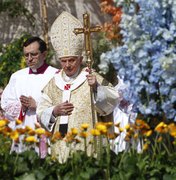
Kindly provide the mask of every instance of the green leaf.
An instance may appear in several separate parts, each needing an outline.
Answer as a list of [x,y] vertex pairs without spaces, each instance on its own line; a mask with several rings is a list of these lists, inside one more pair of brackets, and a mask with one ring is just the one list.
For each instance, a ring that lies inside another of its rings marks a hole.
[[29,173],[25,173],[25,174],[17,178],[14,179],[17,180],[38,180],[34,177],[36,176],[32,173],[28,174]]
[[174,175],[166,174],[163,176],[163,180],[172,180],[176,179],[176,174]]

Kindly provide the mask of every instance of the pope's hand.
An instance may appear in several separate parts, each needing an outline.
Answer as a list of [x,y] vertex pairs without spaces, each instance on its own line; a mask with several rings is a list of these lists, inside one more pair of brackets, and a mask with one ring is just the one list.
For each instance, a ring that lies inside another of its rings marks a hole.
[[66,102],[56,105],[53,110],[53,114],[56,118],[58,116],[62,116],[65,115],[63,116],[71,115],[74,108],[73,104],[68,102],[67,100]]
[[98,91],[97,90],[98,83],[95,75],[93,74],[89,74],[87,75],[87,79],[89,86],[91,86],[92,87],[94,91]]

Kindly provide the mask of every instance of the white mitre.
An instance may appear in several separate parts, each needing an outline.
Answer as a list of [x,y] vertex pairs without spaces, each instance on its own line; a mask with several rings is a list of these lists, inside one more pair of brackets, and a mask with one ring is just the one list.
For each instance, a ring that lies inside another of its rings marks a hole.
[[50,33],[51,42],[55,51],[56,51],[58,58],[72,56],[81,56],[83,51],[84,45],[83,46],[84,40],[83,35],[81,34],[75,35],[73,31],[74,31],[75,28],[81,28],[83,27],[80,21],[73,16],[69,13],[64,11],[58,16],[52,25]]

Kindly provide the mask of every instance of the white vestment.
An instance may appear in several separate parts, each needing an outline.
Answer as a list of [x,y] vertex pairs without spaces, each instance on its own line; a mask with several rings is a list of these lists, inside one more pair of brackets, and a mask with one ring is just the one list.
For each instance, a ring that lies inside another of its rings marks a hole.
[[[104,86],[98,85],[97,90],[95,97],[95,102],[94,100],[96,110],[100,115],[101,116],[105,116],[113,112],[114,108],[119,105],[119,100],[120,98],[118,93],[113,87],[109,86]],[[56,103],[61,103],[67,101],[71,102],[70,101],[73,95],[73,92],[78,91],[76,90],[81,88],[86,81],[87,79],[86,75],[88,74],[88,70],[87,72],[85,68],[82,71],[76,79],[70,84],[64,80],[62,76],[62,72],[59,72],[61,73],[55,75],[53,79],[46,87],[48,89],[47,87],[49,87],[53,86],[53,81],[55,84],[55,88],[59,88],[62,93],[61,101],[59,96],[58,98],[58,102]],[[45,92],[45,88],[39,105],[37,108],[37,113],[39,116],[42,123],[45,127],[47,130],[52,131],[52,129],[50,126],[50,121],[53,116],[52,117],[52,112],[56,104],[52,102],[54,101],[48,96],[54,92],[49,91]],[[68,120],[69,116],[61,116],[60,119],[60,124],[65,124],[69,123]],[[77,95],[76,98],[79,103],[77,104],[81,106],[79,100],[80,100],[79,93],[77,98]],[[86,86],[86,93],[84,90],[85,96],[87,91],[89,92],[89,86]],[[65,88],[68,84],[70,85],[70,89],[65,89]],[[99,76],[98,79],[103,80],[103,78]],[[89,102],[90,100],[90,96],[88,96]],[[88,97],[84,97],[84,99],[86,98]],[[73,104],[75,103],[74,101]],[[81,108],[80,106],[79,109]]]
[[[36,103],[38,103],[41,96],[41,91],[45,86],[58,70],[54,67],[48,66],[46,70],[45,70],[43,74],[29,74],[29,68],[25,68],[14,73],[12,75],[8,84],[5,88],[2,95],[1,100],[1,106],[4,111],[5,111],[5,115],[8,119],[12,121],[9,126],[14,129],[16,128],[15,121],[19,117],[21,109],[20,96],[22,95],[26,96],[30,96],[35,99]],[[29,126],[33,129],[35,128],[35,124],[37,121],[36,111],[32,111],[28,110],[25,115],[23,122],[22,127]]]
[[[119,135],[115,140],[111,141],[112,145],[112,150],[116,153],[121,152],[125,150],[127,150],[128,146],[128,142],[125,141],[126,133],[125,126],[129,124],[129,125],[134,123],[136,118],[137,114],[132,111],[132,104],[128,103],[124,102],[126,103],[121,103],[117,106],[116,107],[113,112],[114,122],[114,124],[118,124],[119,122],[119,127],[123,129],[124,129],[124,131],[120,133],[119,128],[115,127],[115,132],[118,133],[119,133]],[[124,84],[123,80],[118,77],[118,83],[115,87],[115,89],[119,92],[121,99],[122,97],[121,102],[126,100],[123,99],[123,92],[124,94],[127,88],[128,88],[126,84]]]
[[[49,82],[45,88],[44,88],[42,97],[40,102],[37,108],[37,114],[39,115],[41,122],[46,129],[53,132],[57,132],[61,124],[68,124],[68,133],[73,128],[80,128],[82,123],[86,123],[90,124],[90,129],[93,128],[90,94],[90,87],[88,84],[86,75],[89,73],[84,68],[77,77],[71,82],[66,82],[63,77],[62,71],[58,74],[55,75],[53,79]],[[117,91],[111,86],[103,86],[103,78],[95,72],[98,82],[101,84],[97,87],[97,91],[95,95],[95,104],[96,110],[100,115],[105,116],[113,112],[116,105],[119,104],[119,95]],[[73,103],[74,109],[70,116],[58,116],[53,122],[51,125],[51,120],[53,120],[52,112],[54,107],[58,104],[66,101]],[[54,144],[51,148],[52,155],[58,157],[60,162],[63,162],[68,158],[70,149],[66,145],[65,141],[59,141]],[[82,140],[81,139],[81,143],[77,144],[77,147],[73,150],[83,150],[84,148]],[[88,151],[90,154],[91,150],[91,146],[89,136],[87,142],[89,150]],[[95,122],[96,124],[97,120],[96,118]]]

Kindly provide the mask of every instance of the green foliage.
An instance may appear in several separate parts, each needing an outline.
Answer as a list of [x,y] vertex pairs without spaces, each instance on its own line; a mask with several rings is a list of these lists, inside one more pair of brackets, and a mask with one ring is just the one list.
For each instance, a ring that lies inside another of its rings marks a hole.
[[26,18],[31,24],[32,25],[34,26],[35,24],[35,18],[30,12],[27,8],[25,8],[23,4],[17,0],[0,0],[0,13],[3,12],[7,12],[8,16],[13,18],[15,17],[22,16],[26,17]]
[[2,87],[6,86],[12,73],[24,67],[25,67],[25,63],[23,57],[23,51],[22,46],[23,42],[31,35],[25,34],[20,37],[22,38],[16,39],[13,42],[6,46],[1,45],[0,48],[0,83],[0,87]]
[[57,68],[58,68],[57,62],[53,62],[53,65],[51,62],[52,58],[56,55],[56,52],[53,48],[51,44],[49,44],[48,49],[46,60],[46,61],[49,65],[50,63],[52,67],[53,66]]
[[6,137],[1,134],[0,135],[0,145],[1,149],[0,147],[0,153],[1,155],[5,155],[8,150],[9,153],[11,145],[11,140],[10,139]]
[[[93,56],[94,62],[93,66],[94,68],[98,68],[98,64],[100,63],[100,58],[101,54],[106,52],[110,50],[111,50],[112,46],[111,48],[111,42],[107,40],[104,36],[104,33],[99,33],[98,35],[97,33],[96,39],[95,37],[92,41],[93,47]],[[100,70],[99,68],[98,70]]]
[[174,160],[176,157],[176,153],[169,157],[166,152],[160,156],[157,160],[151,162],[151,158],[149,154],[133,152],[122,152],[116,155],[111,151],[110,158],[110,176],[108,177],[106,176],[107,168],[107,161],[106,159],[107,155],[105,151],[100,160],[92,157],[88,157],[85,153],[81,151],[77,152],[70,157],[65,164],[60,164],[56,161],[53,161],[49,155],[46,159],[40,159],[36,153],[32,151],[27,151],[20,154],[16,154],[14,153],[7,156],[8,152],[4,153],[0,153],[0,177],[3,179],[15,179],[20,180],[24,179],[37,180],[45,180],[49,179],[52,180],[57,179],[68,180],[87,180],[100,179],[105,180],[109,179],[114,180],[129,180],[133,179],[138,180],[158,180],[162,179],[167,180],[176,178],[176,163]]
[[94,58],[93,68],[98,72],[107,80],[109,81],[107,82],[110,82],[115,85],[117,80],[116,75],[117,77],[117,75],[113,66],[110,62],[109,67],[109,71],[105,74],[101,73],[101,69],[97,66],[100,64],[100,58],[101,54],[111,50],[112,46],[112,42],[111,42],[105,38],[105,37],[104,33],[100,33],[95,37],[97,38],[94,38],[92,42],[93,46],[93,60]]

